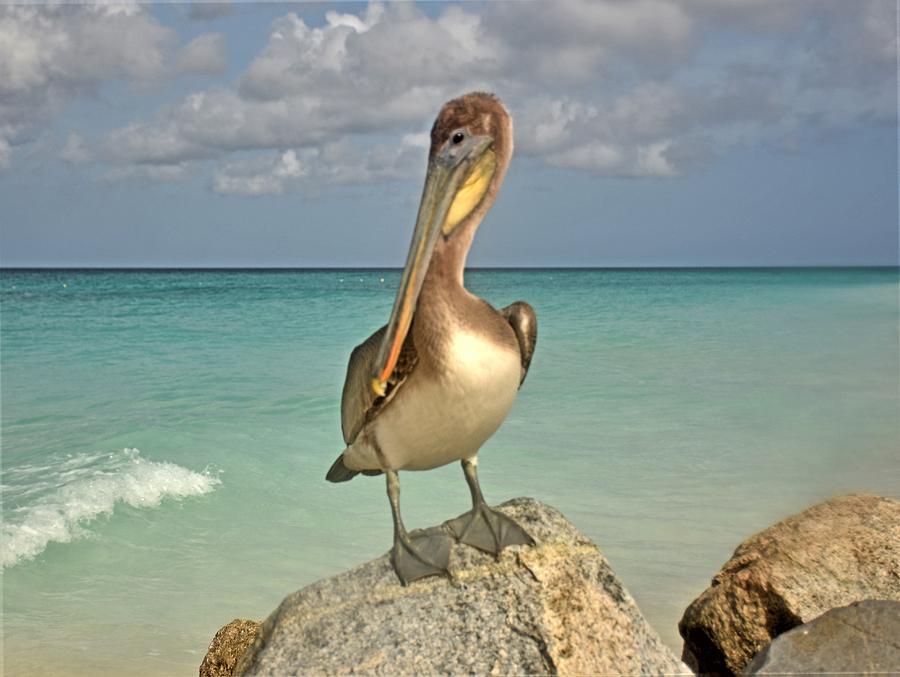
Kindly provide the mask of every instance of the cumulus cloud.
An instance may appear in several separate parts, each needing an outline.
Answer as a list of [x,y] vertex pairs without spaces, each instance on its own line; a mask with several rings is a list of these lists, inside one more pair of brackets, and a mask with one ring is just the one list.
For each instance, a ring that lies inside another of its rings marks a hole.
[[666,154],[670,141],[663,141],[623,148],[599,141],[592,141],[586,144],[577,146],[548,156],[547,160],[551,165],[588,170],[594,172],[632,177],[651,176],[663,177],[676,175],[678,172]]
[[721,149],[736,143],[761,126],[776,125],[787,112],[779,93],[779,82],[767,80],[767,74],[739,68],[732,69],[703,87],[653,82],[641,83],[619,95],[597,103],[588,103],[570,98],[535,98],[526,102],[520,111],[516,146],[523,154],[543,158],[550,165],[589,171],[600,174],[633,177],[650,176],[671,177],[697,166],[712,157],[708,147],[712,139]]
[[91,154],[87,147],[84,138],[79,134],[71,131],[65,144],[60,152],[60,158],[66,162],[74,165],[88,163],[91,159]]
[[[360,15],[327,12],[325,26],[312,28],[293,12],[274,21],[266,46],[231,88],[195,92],[179,103],[162,109],[152,119],[138,121],[110,133],[105,144],[107,155],[116,162],[172,164],[189,160],[217,158],[225,153],[248,150],[317,147],[343,139],[346,135],[400,131],[423,126],[434,113],[435,104],[460,91],[472,66],[489,68],[490,50],[480,47],[479,18],[452,7],[434,21],[410,5],[397,4],[387,8],[373,3]],[[412,52],[428,58],[410,60]]]
[[9,142],[1,136],[0,138],[0,170],[5,170],[9,166],[10,162],[11,148]]
[[184,73],[205,73],[214,74],[223,72],[227,66],[225,48],[226,40],[222,34],[207,33],[198,36],[189,42],[181,51],[177,60],[177,69]]
[[796,49],[791,67],[796,69],[806,86],[818,84],[825,87],[846,86],[856,90],[885,85],[885,78],[896,74],[897,42],[897,4],[891,0],[796,0],[790,3],[779,0],[732,0],[726,3],[715,0],[677,0],[684,9],[693,13],[699,23],[708,28],[727,28],[738,33],[755,32],[772,37],[778,42],[782,57],[790,55],[789,45]]
[[147,180],[169,182],[179,182],[196,175],[198,168],[197,163],[183,162],[163,165],[133,165],[113,167],[101,175],[102,181],[113,182],[123,180]]
[[242,163],[229,163],[217,171],[214,181],[214,191],[224,194],[257,195],[283,193],[285,180],[299,178],[308,175],[310,161],[314,161],[317,152],[313,150],[302,152],[303,162],[298,156],[297,151],[291,149],[278,154],[272,159],[265,160],[261,159]]
[[409,179],[422,173],[427,155],[428,134],[405,135],[398,144],[383,144],[365,148],[345,140],[317,147],[285,150],[274,154],[241,161],[221,163],[215,174],[213,188],[219,194],[255,195],[278,194],[288,191],[300,189],[311,182],[315,185],[359,184]]
[[59,113],[67,102],[80,94],[95,92],[104,82],[115,79],[141,83],[162,82],[173,74],[190,72],[209,73],[222,68],[224,49],[221,36],[199,36],[179,52],[177,34],[162,25],[141,6],[132,2],[101,4],[55,5],[0,5],[0,138],[6,148],[27,140],[40,125]]
[[[420,144],[439,103],[468,89],[498,91],[515,114],[518,151],[549,165],[618,176],[674,176],[689,171],[738,144],[764,140],[798,143],[798,130],[810,124],[840,126],[860,117],[895,120],[896,8],[890,0],[795,0],[735,0],[726,4],[712,0],[564,0],[552,3],[461,4],[426,13],[412,4],[372,2],[359,12],[328,11],[321,25],[312,25],[293,11],[274,19],[263,47],[231,84],[199,90],[108,133],[99,146],[104,160],[118,168],[112,176],[173,179],[197,171],[213,171],[213,189],[221,193],[272,194],[311,184],[370,182],[405,176],[405,163]],[[9,141],[22,138],[30,109],[49,110],[54,102],[106,78],[157,79],[170,72],[220,73],[225,65],[224,37],[206,33],[178,49],[174,34],[136,5],[103,8],[16,9],[15,21],[0,20],[0,137],[0,161],[9,162]],[[213,19],[222,8],[195,4],[187,12],[195,19]],[[128,31],[140,34],[135,54]],[[3,86],[15,90],[13,99],[3,99]],[[725,32],[735,39],[727,46],[718,38]]]
[[484,18],[485,30],[492,41],[502,46],[508,64],[515,67],[517,80],[525,77],[543,88],[597,83],[598,78],[619,77],[634,66],[656,74],[669,71],[681,63],[692,47],[693,20],[680,5],[665,0],[634,0],[627,2],[612,0],[568,0],[555,3],[528,3],[526,8],[519,3],[498,3],[491,5]]
[[[391,175],[391,169],[350,171],[345,152],[330,156],[352,136],[396,135],[427,124],[440,102],[462,91],[481,87],[502,92],[516,115],[518,150],[553,165],[622,176],[673,176],[690,169],[733,144],[759,135],[789,132],[816,110],[827,108],[832,117],[860,115],[864,106],[846,103],[841,112],[815,90],[815,68],[828,68],[831,53],[813,43],[793,52],[789,41],[814,35],[841,52],[847,64],[887,63],[896,48],[885,38],[884,1],[863,2],[859,13],[838,2],[738,1],[731,3],[637,0],[633,2],[572,0],[556,3],[495,3],[485,7],[451,6],[432,18],[410,4],[369,4],[360,14],[327,12],[324,25],[312,27],[292,11],[273,21],[267,43],[231,87],[197,92],[151,117],[114,131],[107,139],[107,153],[118,162],[166,164],[205,159],[217,160],[215,190],[256,194],[281,191],[294,180],[334,181],[307,166],[337,161],[337,174],[349,181]],[[723,63],[703,63],[704,35],[721,26],[757,34],[772,53],[740,55]],[[266,160],[226,161],[231,153],[267,150],[274,152]],[[800,77],[794,79],[779,67],[781,58],[798,59]],[[283,163],[291,157],[307,169],[296,177],[285,176]],[[353,158],[365,167],[378,153]],[[851,58],[864,42],[870,46]]]

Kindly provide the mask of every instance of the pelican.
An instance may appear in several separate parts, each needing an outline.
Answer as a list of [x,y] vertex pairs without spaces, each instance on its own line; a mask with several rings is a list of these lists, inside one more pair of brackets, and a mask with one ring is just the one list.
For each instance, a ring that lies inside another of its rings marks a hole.
[[[498,556],[505,546],[535,543],[517,523],[486,505],[477,476],[477,451],[505,420],[529,368],[536,341],[536,316],[530,305],[520,301],[498,311],[463,287],[464,264],[477,228],[495,200],[507,170],[513,150],[512,119],[500,99],[477,91],[445,103],[433,125],[425,182],[409,252],[389,321],[351,352],[342,396],[341,419],[345,448],[327,473],[327,480],[340,483],[362,475],[385,474],[394,527],[391,561],[402,585],[429,575],[449,575],[448,563],[454,540]],[[472,497],[472,510],[435,528],[407,532],[399,512],[399,470],[427,470],[459,460]]]

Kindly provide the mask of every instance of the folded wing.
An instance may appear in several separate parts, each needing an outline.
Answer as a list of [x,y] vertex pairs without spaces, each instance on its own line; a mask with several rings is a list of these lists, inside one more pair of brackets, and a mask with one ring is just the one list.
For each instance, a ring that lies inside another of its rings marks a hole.
[[341,414],[342,431],[345,443],[349,445],[353,443],[360,432],[396,394],[416,365],[418,359],[410,331],[405,341],[395,368],[387,382],[384,396],[377,396],[372,389],[371,382],[378,351],[387,327],[383,326],[352,351],[349,361],[342,395]]
[[535,348],[537,336],[537,324],[536,315],[532,307],[527,302],[519,301],[499,310],[500,314],[509,322],[515,333],[519,344],[522,370],[520,385],[525,380]]

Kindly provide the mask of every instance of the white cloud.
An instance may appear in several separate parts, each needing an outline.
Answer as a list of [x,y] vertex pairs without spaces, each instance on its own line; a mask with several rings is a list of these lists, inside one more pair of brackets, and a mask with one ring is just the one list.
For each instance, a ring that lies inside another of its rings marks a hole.
[[227,62],[225,50],[226,40],[222,34],[206,33],[196,37],[185,46],[179,55],[177,61],[179,71],[186,73],[207,73],[214,74],[223,72],[227,66]]
[[[839,126],[864,115],[886,120],[895,116],[894,71],[896,64],[895,9],[889,0],[794,0],[735,0],[727,4],[708,0],[564,0],[552,3],[457,4],[428,15],[412,4],[369,4],[361,12],[327,11],[323,25],[310,25],[293,11],[273,20],[264,46],[232,84],[200,90],[104,135],[101,158],[121,169],[111,175],[172,178],[212,168],[214,189],[223,193],[264,194],[292,190],[302,185],[385,180],[410,174],[397,163],[428,140],[425,132],[440,103],[472,88],[498,91],[515,114],[517,150],[552,165],[611,175],[672,176],[688,171],[737,144],[764,140],[801,142],[804,125]],[[179,49],[175,35],[139,6],[125,4],[110,10],[84,7],[0,10],[0,136],[9,146],[26,137],[36,111],[45,117],[75,93],[113,77],[155,82],[175,72],[219,73],[225,66],[224,37],[205,33]],[[220,9],[192,10],[190,14],[211,19]]]
[[106,172],[101,176],[101,180],[112,182],[124,180],[148,180],[170,182],[179,182],[195,176],[198,169],[197,164],[186,162],[161,165],[148,164],[144,165],[134,165],[114,167]]
[[665,177],[676,176],[679,172],[665,155],[669,142],[663,141],[640,146],[630,146],[626,148],[617,148],[598,141],[570,148],[564,151],[548,156],[547,161],[551,165],[585,170],[604,174],[631,177],[641,177],[648,176]]
[[787,2],[781,0],[677,0],[684,9],[691,12],[710,29],[724,28],[739,33],[756,32],[776,40],[782,57],[789,54],[789,47],[794,47],[801,60],[791,65],[805,81],[805,86],[848,87],[856,90],[885,85],[885,77],[896,73],[897,43],[897,4],[894,0],[798,0]]
[[493,3],[486,14],[485,23],[491,39],[505,45],[507,61],[520,65],[519,75],[528,77],[537,84],[553,87],[577,84],[596,84],[598,77],[609,77],[634,64],[654,72],[670,70],[680,64],[693,45],[693,21],[689,13],[678,4],[665,0],[632,0],[628,2],[613,0],[568,0],[554,3]]
[[319,153],[315,150],[298,151],[291,149],[280,153],[271,159],[258,158],[250,161],[227,163],[217,171],[214,180],[214,190],[221,194],[256,195],[276,194],[283,193],[286,181],[301,178],[309,174],[309,164],[313,162]]
[[60,158],[66,162],[73,165],[88,163],[91,159],[91,154],[87,147],[84,138],[79,134],[75,132],[70,132],[67,140],[60,152]]
[[409,179],[422,173],[426,162],[427,144],[423,144],[421,135],[406,135],[398,145],[384,144],[363,148],[347,141],[328,143],[318,147],[286,150],[267,156],[259,156],[246,160],[221,163],[214,176],[213,189],[221,194],[256,195],[277,194],[302,188],[311,181],[315,185],[359,184]]
[[199,36],[178,54],[177,49],[178,38],[174,31],[162,25],[141,6],[133,1],[101,4],[39,5],[0,5],[0,137],[6,146],[28,141],[36,129],[61,111],[67,102],[80,94],[95,92],[104,82],[115,79],[136,83],[161,83],[175,74],[190,72],[208,73],[222,68],[224,48],[221,36]]
[[572,146],[546,156],[546,161],[554,166],[578,169],[602,174],[629,177],[670,177],[680,173],[678,169],[666,155],[671,141],[665,140],[642,145],[628,144],[614,144],[597,140]]
[[684,133],[699,120],[686,114],[688,103],[683,93],[671,86],[649,84],[640,86],[602,105],[590,105],[568,99],[533,99],[525,106],[518,129],[518,147],[525,154],[542,157],[551,165],[589,171],[601,174],[625,176],[673,176],[681,172],[677,163],[666,155],[672,141],[670,136]]
[[421,133],[407,134],[402,137],[402,143],[410,147],[422,148],[427,150],[430,146],[431,141],[429,132],[422,132]]
[[474,68],[490,72],[495,54],[480,37],[480,17],[452,7],[434,21],[411,5],[399,4],[386,8],[374,2],[360,15],[328,12],[325,26],[311,28],[292,11],[273,22],[267,44],[239,78],[233,88],[202,91],[188,96],[179,104],[167,107],[148,120],[136,122],[110,133],[106,145],[110,157],[123,162],[179,162],[187,159],[210,158],[232,151],[319,146],[337,141],[348,134],[421,129],[435,112],[435,104],[475,84],[487,84],[487,79],[475,83],[466,75]]
[[10,165],[11,148],[9,142],[0,135],[0,171],[5,170]]
[[160,24],[135,4],[117,4],[50,6],[24,5],[8,5],[0,9],[0,91],[6,96],[15,93],[21,94],[54,87],[79,89],[93,86],[105,78],[124,77],[145,80],[159,78],[164,74],[167,50],[175,38],[174,33]]

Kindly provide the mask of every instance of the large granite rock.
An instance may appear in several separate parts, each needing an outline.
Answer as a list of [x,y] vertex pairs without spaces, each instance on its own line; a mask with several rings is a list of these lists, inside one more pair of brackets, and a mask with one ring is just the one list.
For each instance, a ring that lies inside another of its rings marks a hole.
[[199,677],[231,677],[238,660],[250,645],[258,633],[261,623],[256,621],[239,619],[235,619],[222,628],[217,632],[209,646],[207,653],[199,669]]
[[753,536],[741,544],[713,580],[711,586],[687,608],[678,626],[685,643],[682,658],[697,671],[705,673],[740,673],[757,653],[778,635],[819,616],[830,609],[866,599],[900,600],[900,501],[869,495],[850,495],[829,500],[781,522]]
[[847,674],[873,673],[890,674],[900,670],[900,601],[868,600],[831,610],[814,620],[791,630],[779,636],[751,662],[746,674],[842,673]]
[[344,573],[315,583],[287,597],[264,623],[259,635],[238,664],[236,674],[261,675],[373,673],[388,674],[514,674],[685,673],[690,671],[660,642],[595,545],[572,526],[558,511],[531,499],[515,499],[498,508],[521,524],[538,542],[536,547],[518,546],[506,550],[498,561],[467,546],[455,546],[451,561],[453,580],[431,577],[401,588],[386,555]]

